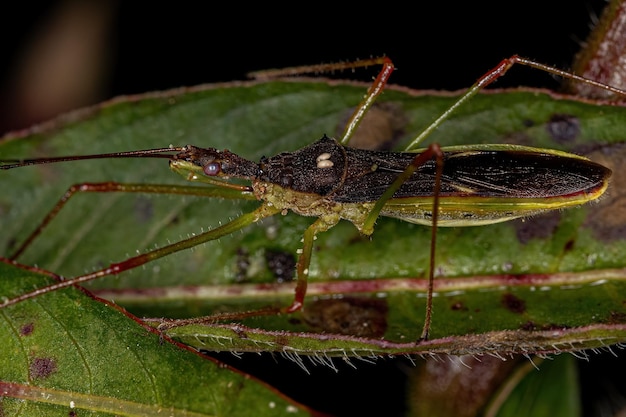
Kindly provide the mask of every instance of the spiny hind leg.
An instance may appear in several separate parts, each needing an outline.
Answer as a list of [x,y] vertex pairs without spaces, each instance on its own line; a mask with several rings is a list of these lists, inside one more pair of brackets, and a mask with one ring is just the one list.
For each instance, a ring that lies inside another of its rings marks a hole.
[[436,238],[439,213],[439,200],[441,185],[441,180],[444,162],[443,157],[443,152],[438,144],[432,144],[424,151],[416,155],[411,164],[409,164],[403,172],[399,174],[393,182],[376,202],[361,228],[362,233],[369,235],[373,233],[375,223],[386,203],[392,198],[395,193],[410,177],[418,168],[433,158],[436,164],[435,180],[433,186],[433,204],[431,221],[432,221],[428,275],[427,303],[423,328],[420,337],[418,341],[428,340],[432,318],[432,302],[434,286],[434,278],[436,247]]
[[23,242],[9,257],[10,260],[15,260],[23,254],[24,252],[62,210],[70,200],[74,196],[84,193],[105,193],[114,192],[137,193],[166,194],[191,195],[212,197],[248,199],[252,195],[250,191],[242,190],[219,189],[213,188],[188,186],[145,184],[119,183],[117,182],[103,182],[101,183],[85,183],[75,184],[68,188],[67,190],[54,206],[31,233]]
[[158,328],[163,331],[169,329],[186,325],[195,324],[212,324],[224,321],[241,320],[245,318],[279,314],[284,313],[288,314],[296,312],[302,309],[307,290],[309,271],[311,260],[313,245],[317,234],[327,230],[336,224],[338,219],[319,218],[305,230],[302,241],[304,246],[298,251],[299,255],[296,268],[297,277],[294,298],[291,304],[286,307],[270,307],[262,309],[239,312],[219,313],[208,316],[189,318],[191,319],[176,319],[172,320],[162,319],[149,319],[145,321],[158,323]]
[[33,298],[64,288],[80,284],[104,277],[119,274],[133,269],[153,261],[183,250],[192,248],[206,242],[212,241],[231,234],[243,228],[264,218],[277,214],[280,210],[266,205],[262,205],[252,212],[240,216],[227,223],[208,231],[154,250],[131,257],[117,263],[113,263],[102,269],[87,274],[72,278],[39,288],[11,299],[0,300],[0,309]]
[[296,282],[295,295],[291,305],[282,310],[287,313],[291,313],[302,309],[307,290],[309,271],[311,260],[313,244],[317,234],[325,231],[331,228],[338,222],[339,218],[334,218],[330,220],[327,218],[321,217],[308,227],[303,234],[303,246],[299,253],[296,269]]
[[414,150],[420,146],[425,139],[429,136],[450,117],[452,113],[466,102],[477,94],[483,89],[507,73],[510,68],[517,64],[529,67],[578,82],[603,89],[622,96],[626,96],[626,91],[561,70],[517,55],[504,59],[496,66],[487,72],[482,76],[455,102],[413,140],[406,148],[406,150]]

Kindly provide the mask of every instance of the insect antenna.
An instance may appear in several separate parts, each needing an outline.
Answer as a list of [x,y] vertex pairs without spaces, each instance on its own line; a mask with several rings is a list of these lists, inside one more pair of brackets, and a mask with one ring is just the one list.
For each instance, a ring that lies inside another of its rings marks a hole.
[[121,158],[162,158],[167,159],[171,158],[171,153],[181,152],[184,148],[180,147],[170,147],[166,148],[159,148],[143,150],[130,151],[98,154],[55,157],[27,159],[0,160],[0,169],[6,170],[11,169],[34,165],[47,164],[53,163],[74,161],[96,159]]

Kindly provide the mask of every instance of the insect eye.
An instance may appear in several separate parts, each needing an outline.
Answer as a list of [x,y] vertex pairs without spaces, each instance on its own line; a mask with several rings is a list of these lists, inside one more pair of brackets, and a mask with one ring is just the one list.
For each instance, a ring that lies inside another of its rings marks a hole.
[[203,169],[204,173],[208,176],[216,176],[220,173],[221,169],[221,168],[220,164],[216,162],[214,162],[207,164]]

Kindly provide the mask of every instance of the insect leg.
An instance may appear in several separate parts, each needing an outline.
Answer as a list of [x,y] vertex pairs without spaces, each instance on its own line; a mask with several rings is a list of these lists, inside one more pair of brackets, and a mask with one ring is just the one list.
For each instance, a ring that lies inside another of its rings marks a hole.
[[329,220],[329,218],[321,217],[308,227],[303,234],[303,245],[297,263],[296,274],[297,272],[296,286],[294,299],[291,305],[284,309],[284,312],[291,313],[299,310],[303,307],[304,299],[306,294],[312,250],[316,234],[327,230],[337,223],[338,218]]
[[282,68],[256,71],[248,73],[247,76],[257,80],[264,81],[286,77],[290,77],[308,74],[314,74],[327,73],[336,71],[353,70],[360,67],[367,67],[375,65],[380,65],[386,62],[391,63],[391,59],[384,57],[378,57],[363,59],[358,59],[354,61],[349,61],[298,66]]
[[158,323],[158,328],[163,331],[169,329],[186,325],[197,324],[206,324],[229,320],[240,320],[250,317],[254,317],[284,313],[292,313],[302,309],[307,289],[309,270],[314,239],[317,233],[325,231],[335,225],[339,219],[332,217],[323,218],[318,219],[306,229],[303,235],[303,247],[299,252],[299,256],[296,269],[297,275],[295,293],[294,298],[290,306],[283,308],[275,308],[271,307],[257,310],[229,313],[220,313],[206,316],[183,319],[164,320],[162,319],[150,319],[146,321]]
[[351,116],[346,126],[339,142],[343,145],[347,145],[365,115],[374,103],[377,98],[382,92],[388,80],[395,68],[392,61],[386,56],[381,57],[352,61],[354,62],[344,62],[294,67],[274,70],[267,70],[249,73],[248,76],[260,80],[274,79],[281,77],[299,75],[310,73],[317,73],[359,68],[375,65],[382,65],[382,68],[375,80]]
[[451,106],[413,140],[406,148],[406,150],[411,150],[415,149],[447,119],[458,108],[474,96],[481,90],[501,77],[515,64],[519,64],[589,85],[601,88],[622,96],[626,96],[626,91],[589,79],[543,64],[515,55],[503,60],[495,67],[481,77]]
[[354,112],[347,123],[341,138],[339,142],[343,145],[347,145],[365,115],[374,103],[377,98],[382,92],[395,67],[390,59],[386,57],[381,57],[380,60],[383,67],[372,85],[371,85],[363,99],[356,108]]
[[89,183],[75,184],[68,188],[68,189],[31,234],[27,238],[13,253],[9,258],[11,260],[16,260],[32,243],[42,232],[47,225],[55,218],[70,199],[79,193],[88,192],[120,192],[170,194],[187,195],[240,199],[247,199],[256,200],[251,192],[242,190],[236,190],[225,188],[214,188],[187,186],[165,185],[135,184],[129,184],[113,182],[104,182],[102,183]]
[[436,171],[435,180],[433,186],[433,205],[431,221],[432,222],[430,248],[426,313],[423,328],[419,340],[427,340],[429,335],[432,318],[432,302],[434,286],[435,255],[436,253],[436,240],[439,206],[439,198],[443,168],[443,154],[439,144],[431,144],[426,150],[416,155],[411,164],[400,174],[396,178],[374,205],[362,227],[361,231],[366,235],[373,233],[375,222],[384,206],[393,196],[396,191],[406,182],[419,166],[434,158],[436,162]]
[[243,215],[219,227],[192,237],[140,255],[132,257],[118,263],[114,263],[103,269],[87,274],[55,283],[4,301],[0,302],[0,308],[6,307],[56,290],[80,284],[103,277],[118,274],[171,254],[194,247],[200,244],[217,239],[235,232],[255,222],[278,213],[277,209],[264,204],[253,211]]
[[147,322],[154,322],[158,323],[158,329],[163,331],[177,327],[194,324],[209,324],[229,320],[241,320],[250,317],[254,317],[284,313],[292,313],[302,309],[307,288],[310,263],[314,239],[317,233],[325,231],[337,223],[338,219],[330,221],[324,218],[319,218],[304,231],[303,238],[303,247],[299,252],[299,256],[296,269],[297,275],[295,293],[294,298],[290,306],[283,308],[267,308],[249,311],[229,313],[220,313],[207,316],[179,319],[166,320],[162,319],[148,319]]

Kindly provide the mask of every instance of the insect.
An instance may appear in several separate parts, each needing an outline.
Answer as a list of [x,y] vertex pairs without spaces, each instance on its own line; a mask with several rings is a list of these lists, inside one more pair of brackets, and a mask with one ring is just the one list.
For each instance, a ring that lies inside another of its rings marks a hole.
[[[354,149],[347,146],[364,116],[382,91],[394,68],[388,57],[349,63],[350,67],[382,64],[382,70],[349,121],[339,141],[327,136],[297,151],[282,153],[255,163],[227,150],[186,146],[124,152],[2,162],[0,168],[4,170],[42,164],[106,158],[167,158],[170,168],[188,180],[208,184],[205,189],[175,185],[123,184],[116,183],[80,184],[70,188],[32,233],[10,257],[15,260],[21,255],[74,195],[85,191],[167,193],[260,200],[258,208],[214,229],[102,268],[4,301],[1,308],[62,288],[130,270],[159,258],[226,236],[262,219],[289,211],[316,219],[304,232],[296,268],[296,287],[293,302],[287,307],[250,312],[254,315],[298,311],[303,305],[315,237],[343,220],[353,223],[363,235],[371,236],[378,216],[394,217],[404,221],[432,226],[428,275],[428,293],[425,317],[418,341],[429,339],[431,323],[437,227],[485,225],[578,205],[597,199],[608,187],[610,170],[583,157],[563,152],[512,145],[485,145],[442,148],[436,143],[418,151],[417,147],[460,106],[502,75],[514,64],[522,64],[624,95],[623,91],[517,56],[505,60],[478,80],[466,93],[409,144],[404,152],[385,152]],[[336,66],[296,68],[295,73],[342,68],[341,64]],[[245,185],[232,179],[244,179]],[[245,317],[246,312],[234,317]]]

